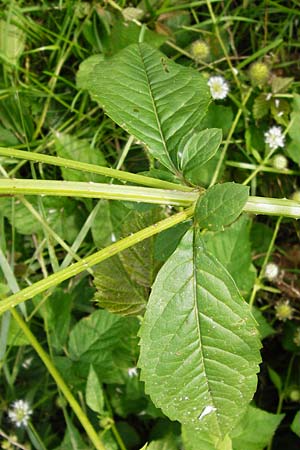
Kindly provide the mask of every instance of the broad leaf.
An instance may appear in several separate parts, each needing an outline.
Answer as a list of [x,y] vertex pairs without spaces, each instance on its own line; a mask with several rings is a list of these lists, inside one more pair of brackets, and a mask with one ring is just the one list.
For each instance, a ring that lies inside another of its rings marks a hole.
[[104,310],[100,310],[95,312],[89,316],[80,320],[73,328],[70,334],[68,349],[68,353],[69,357],[73,363],[73,369],[77,376],[87,378],[90,365],[92,364],[101,382],[110,383],[123,383],[122,370],[131,367],[135,364],[137,352],[136,337],[135,337],[138,325],[138,321],[133,318],[124,318],[110,313]]
[[233,443],[233,450],[261,450],[267,446],[284,416],[284,414],[272,414],[268,412],[252,406],[249,406],[247,411],[239,423],[231,434],[231,436]]
[[185,450],[232,450],[232,442],[228,434],[224,439],[217,438],[210,433],[201,431],[197,431],[194,426],[184,425],[182,427],[182,434],[184,445]]
[[300,409],[296,414],[291,425],[291,429],[300,439]]
[[256,273],[252,264],[252,260],[250,238],[250,231],[251,221],[247,215],[242,215],[239,219],[221,231],[213,232],[206,232],[203,238],[205,242],[207,249],[221,262],[231,275],[235,281],[243,296],[247,295],[252,288],[256,277]]
[[215,185],[208,189],[204,195],[200,197],[197,203],[195,213],[198,224],[201,228],[206,228],[213,231],[221,230],[226,226],[233,222],[241,213],[245,204],[246,204],[248,198],[249,188],[239,184],[229,182],[227,183]]
[[153,287],[143,324],[140,331],[141,341],[141,348],[139,364],[141,368],[141,378],[145,383],[145,387],[154,402],[170,419],[194,426],[196,430],[207,431],[222,439],[233,427],[251,399],[255,391],[257,381],[256,374],[260,360],[258,332],[248,304],[243,301],[234,282],[224,267],[211,254],[206,251],[198,231],[189,230],[186,234],[176,250],[159,272]]
[[164,54],[143,43],[130,45],[112,58],[95,64],[95,59],[90,63],[88,59],[81,65],[78,76],[78,83],[80,87],[88,89],[92,97],[101,104],[108,115],[120,126],[146,144],[151,154],[172,171],[176,172],[174,162],[179,143],[183,137],[197,127],[204,116],[210,100],[210,96],[206,81],[203,77],[191,68],[183,67],[166,58]]
[[193,184],[197,184],[197,177],[199,168],[212,158],[216,153],[221,143],[222,137],[222,131],[216,128],[212,128],[194,134],[187,139],[184,139],[182,143],[183,146],[178,154],[178,155],[181,160],[181,165],[185,178]]

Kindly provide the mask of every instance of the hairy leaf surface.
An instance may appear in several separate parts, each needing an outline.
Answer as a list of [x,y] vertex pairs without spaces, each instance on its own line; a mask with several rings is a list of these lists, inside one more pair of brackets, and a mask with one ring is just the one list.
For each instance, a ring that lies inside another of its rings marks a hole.
[[248,306],[241,297],[232,278],[220,262],[213,257],[204,247],[198,231],[189,230],[184,237],[176,250],[162,268],[156,278],[140,333],[141,339],[141,350],[139,364],[141,368],[141,379],[145,381],[145,387],[155,404],[172,420],[178,420],[184,424],[194,425],[196,430],[210,431],[215,436],[223,437],[231,430],[253,396],[256,386],[256,375],[260,358],[259,350],[260,346],[256,325]]
[[233,222],[241,213],[247,201],[249,193],[249,188],[239,184],[229,182],[227,183],[214,185],[208,189],[204,195],[200,197],[197,203],[195,214],[199,226],[214,231],[222,230],[227,225]]
[[121,51],[112,58],[95,64],[95,59],[85,61],[81,66],[78,77],[79,85],[89,90],[92,97],[99,102],[109,116],[119,125],[145,143],[152,155],[172,171],[177,172],[171,156],[174,153],[174,160],[181,139],[199,125],[208,107],[210,100],[210,96],[206,81],[202,76],[192,69],[181,66],[166,58],[164,54],[144,43],[142,44],[133,44]]

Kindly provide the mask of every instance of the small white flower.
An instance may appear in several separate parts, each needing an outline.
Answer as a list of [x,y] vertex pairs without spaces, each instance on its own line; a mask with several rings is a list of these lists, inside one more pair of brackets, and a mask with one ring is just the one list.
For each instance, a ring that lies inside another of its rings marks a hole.
[[283,135],[281,127],[275,126],[273,126],[264,134],[265,138],[265,143],[273,150],[275,150],[280,147],[284,147],[285,139],[284,135]]
[[278,277],[280,270],[278,265],[274,263],[268,263],[265,268],[265,272],[264,275],[269,281],[273,281],[274,280]]
[[30,408],[29,403],[23,400],[18,400],[11,404],[11,409],[8,410],[8,414],[9,418],[16,426],[17,427],[27,427],[32,411]]
[[224,99],[227,97],[229,90],[229,86],[226,80],[221,76],[211,76],[208,81],[208,85],[210,89],[211,94],[214,100],[215,99]]
[[129,377],[131,378],[137,376],[138,374],[137,368],[135,367],[131,368],[129,368],[127,372]]

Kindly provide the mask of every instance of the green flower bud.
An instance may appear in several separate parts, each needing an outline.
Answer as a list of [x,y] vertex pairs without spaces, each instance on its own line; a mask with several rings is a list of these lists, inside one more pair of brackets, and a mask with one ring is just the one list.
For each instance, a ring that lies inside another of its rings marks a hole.
[[200,40],[195,40],[191,45],[191,52],[193,59],[197,62],[205,61],[209,59],[210,54],[210,50],[209,47],[204,41]]
[[295,201],[300,202],[300,191],[298,191],[300,190],[296,191],[292,194],[291,199]]
[[299,402],[300,400],[300,390],[296,388],[292,389],[289,393],[289,397],[291,401],[295,402]]
[[256,63],[252,64],[249,70],[249,76],[251,81],[254,86],[262,86],[266,84],[269,78],[269,69],[267,65],[265,63],[261,62],[254,62]]
[[288,162],[287,158],[283,155],[281,154],[277,154],[279,155],[275,155],[272,161],[272,166],[276,169],[283,170],[287,168],[288,166]]

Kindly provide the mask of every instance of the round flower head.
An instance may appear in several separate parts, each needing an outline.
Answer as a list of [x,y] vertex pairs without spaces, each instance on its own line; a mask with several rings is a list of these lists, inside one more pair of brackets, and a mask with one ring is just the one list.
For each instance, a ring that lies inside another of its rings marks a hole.
[[15,427],[26,427],[30,418],[32,411],[30,408],[29,403],[23,400],[18,400],[13,403],[12,403],[11,407],[8,411],[8,416],[11,421],[17,426]]
[[250,66],[249,74],[251,81],[254,86],[260,86],[264,85],[268,81],[269,75],[269,71],[268,67],[265,63],[261,62],[256,62]]
[[279,271],[279,266],[276,264],[271,262],[266,265],[264,275],[269,281],[273,281],[274,280],[278,277],[280,270]]
[[286,169],[288,166],[288,162],[287,158],[283,155],[281,154],[277,154],[279,155],[275,155],[272,161],[272,166],[277,169],[282,170]]
[[292,319],[294,310],[293,309],[290,305],[290,304],[289,300],[282,300],[278,302],[275,307],[276,315],[277,319],[282,321],[285,322],[286,320],[290,320]]
[[285,142],[285,138],[282,132],[282,131],[281,127],[275,126],[273,126],[264,134],[265,138],[265,143],[273,150],[275,150],[280,147],[284,147]]
[[219,100],[224,99],[227,97],[229,90],[229,86],[226,80],[221,76],[211,76],[208,81],[208,85],[210,89],[211,94],[213,98]]
[[198,62],[204,61],[208,59],[210,54],[209,46],[203,41],[201,40],[195,40],[191,45],[191,53],[195,61]]

